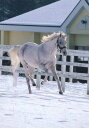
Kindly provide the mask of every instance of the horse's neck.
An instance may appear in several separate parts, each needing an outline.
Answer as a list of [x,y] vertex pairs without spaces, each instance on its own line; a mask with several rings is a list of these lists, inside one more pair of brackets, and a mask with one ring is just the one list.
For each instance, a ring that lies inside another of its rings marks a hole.
[[57,50],[56,43],[57,39],[53,39],[55,40],[52,40],[46,43],[45,44],[46,47],[45,47],[49,52],[54,54],[54,52],[55,54]]

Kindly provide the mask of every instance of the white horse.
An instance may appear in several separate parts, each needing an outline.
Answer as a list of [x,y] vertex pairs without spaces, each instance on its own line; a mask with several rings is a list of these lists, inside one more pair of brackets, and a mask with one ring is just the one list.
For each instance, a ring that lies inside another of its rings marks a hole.
[[[13,85],[16,85],[17,79],[17,75],[18,77],[16,70],[17,69],[19,64],[20,64],[20,61],[23,66],[25,73],[27,83],[28,87],[29,93],[31,93],[30,80],[31,80],[33,85],[36,85],[34,79],[32,78],[32,74],[35,68],[43,70],[47,73],[48,73],[48,68],[52,72],[54,76],[56,81],[57,81],[59,92],[61,94],[63,94],[63,90],[59,80],[59,76],[58,78],[55,67],[56,63],[56,55],[57,49],[61,49],[59,50],[65,55],[67,54],[67,50],[66,47],[67,43],[66,38],[67,37],[66,34],[65,34],[61,32],[62,33],[54,33],[47,36],[43,36],[42,41],[42,43],[38,45],[38,44],[31,42],[26,43],[20,46],[14,46],[14,47],[10,49],[9,54],[11,58],[11,62],[13,70],[13,74],[14,80]],[[47,75],[45,78],[46,81],[47,77]]]

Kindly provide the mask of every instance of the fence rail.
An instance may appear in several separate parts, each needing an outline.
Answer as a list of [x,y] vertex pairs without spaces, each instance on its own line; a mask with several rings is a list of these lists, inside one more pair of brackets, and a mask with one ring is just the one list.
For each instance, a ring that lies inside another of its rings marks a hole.
[[[87,94],[89,94],[89,51],[85,51],[73,50],[69,50],[67,51],[67,55],[66,57],[61,55],[58,51],[57,56],[57,66],[58,68],[57,73],[58,75],[61,79],[61,83],[65,88],[64,84],[65,85],[66,78],[68,78],[68,79],[71,83],[74,79],[79,80],[86,80],[87,84]],[[5,63],[5,66],[2,62],[4,61],[2,60],[6,61],[10,60],[10,57],[6,56],[4,56],[4,53],[9,51],[8,50],[12,47],[14,46],[6,45],[0,45],[0,74],[2,74],[2,71],[7,72],[12,72],[12,70],[11,66],[7,66]],[[53,76],[51,72],[48,73],[49,79],[49,80],[53,80]],[[22,69],[21,66],[18,70],[19,73],[24,73],[23,67]],[[44,76],[44,72],[40,72],[39,75],[40,75],[39,77],[40,79],[43,74]],[[37,71],[35,71],[34,74],[35,76],[37,73]]]

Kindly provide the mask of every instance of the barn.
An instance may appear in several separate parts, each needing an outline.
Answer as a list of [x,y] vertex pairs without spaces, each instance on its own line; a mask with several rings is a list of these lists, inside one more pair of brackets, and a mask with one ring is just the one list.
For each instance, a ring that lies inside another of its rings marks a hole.
[[68,37],[68,48],[70,49],[74,49],[89,50],[89,1],[87,0],[72,0],[72,3],[71,0],[61,0],[59,1],[58,1],[48,5],[34,10],[23,14],[7,20],[0,22],[0,44],[11,45],[23,44],[23,43],[31,41],[38,43],[41,43],[41,41],[40,41],[42,36],[45,35],[55,32],[63,31],[63,32],[67,33]]

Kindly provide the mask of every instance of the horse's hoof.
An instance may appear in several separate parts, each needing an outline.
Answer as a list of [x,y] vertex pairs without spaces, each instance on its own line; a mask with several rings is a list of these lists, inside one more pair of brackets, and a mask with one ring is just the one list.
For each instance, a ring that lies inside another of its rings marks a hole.
[[36,86],[36,84],[34,83],[31,85]]
[[59,92],[59,94],[63,95],[63,92]]

